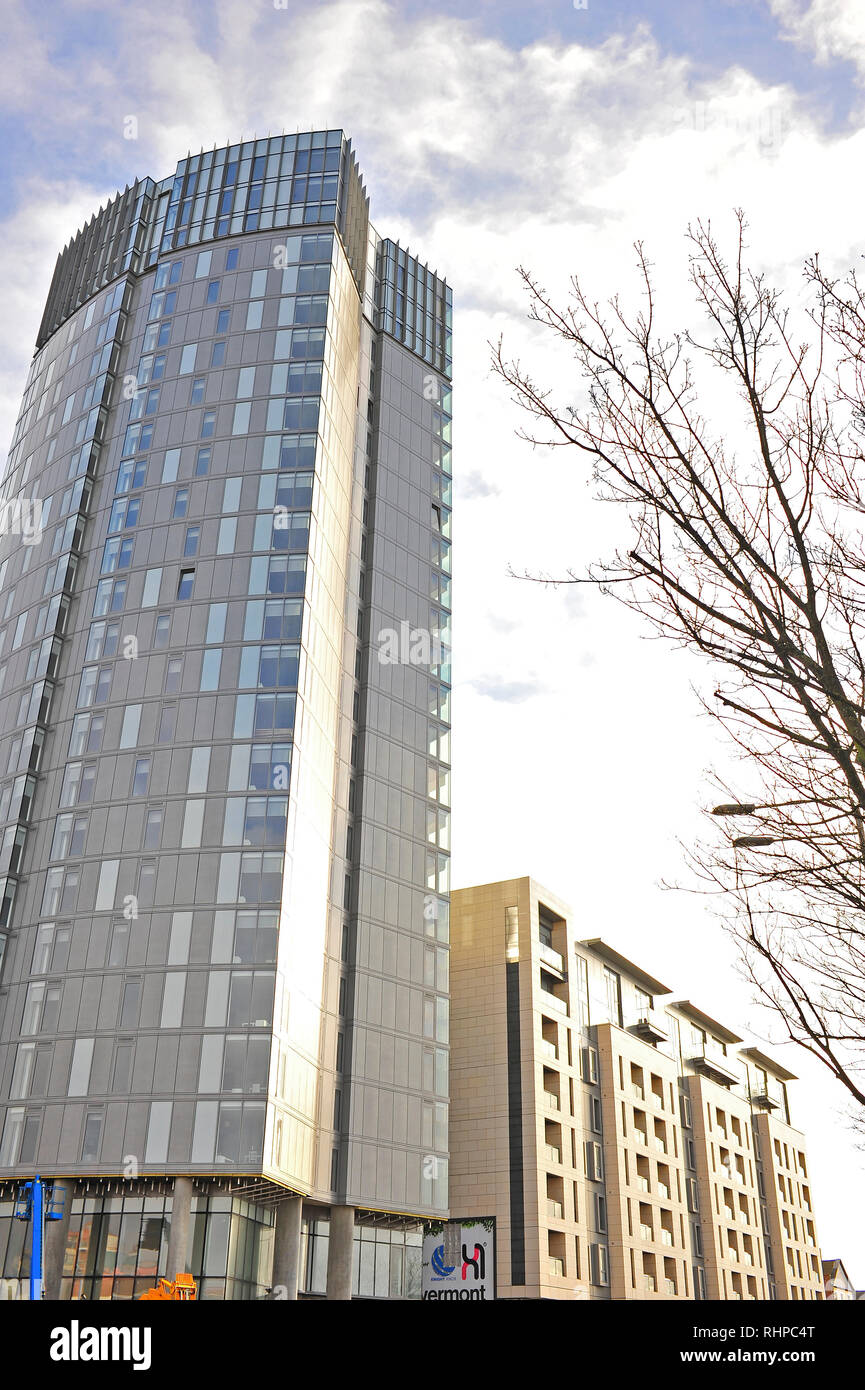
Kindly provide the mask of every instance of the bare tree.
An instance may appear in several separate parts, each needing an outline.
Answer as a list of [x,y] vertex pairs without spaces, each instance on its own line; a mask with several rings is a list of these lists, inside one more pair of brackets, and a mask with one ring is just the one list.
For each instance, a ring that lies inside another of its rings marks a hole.
[[[641,306],[628,314],[617,297],[600,309],[574,277],[569,302],[558,306],[527,270],[519,271],[530,296],[530,317],[560,339],[589,389],[586,409],[559,405],[519,362],[505,359],[501,341],[493,350],[494,368],[533,420],[523,439],[575,449],[591,467],[598,497],[625,506],[632,525],[628,546],[564,582],[596,584],[645,616],[659,634],[710,659],[717,688],[700,698],[745,758],[747,787],[722,787],[732,812],[750,819],[719,822],[691,855],[698,870],[733,904],[729,920],[758,993],[783,1022],[788,1036],[821,1060],[861,1105],[865,1106],[865,669],[862,641],[865,575],[861,530],[862,423],[865,418],[865,300],[854,273],[842,282],[826,277],[816,256],[803,267],[807,306],[799,342],[783,297],[745,264],[746,224],[738,212],[735,253],[726,260],[709,224],[689,228],[689,273],[708,333],[659,334],[651,268],[641,243],[635,246],[643,293]],[[701,387],[716,372],[735,390],[737,444],[729,444],[729,420],[706,418]],[[733,839],[725,829],[744,827]]]

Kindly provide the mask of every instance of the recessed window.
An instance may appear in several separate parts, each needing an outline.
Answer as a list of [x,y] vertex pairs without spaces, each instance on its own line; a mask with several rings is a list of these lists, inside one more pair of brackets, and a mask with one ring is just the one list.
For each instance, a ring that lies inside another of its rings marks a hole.
[[104,549],[101,570],[102,574],[110,573],[130,566],[132,558],[134,543],[132,538],[113,537],[106,541]]
[[162,807],[150,807],[147,811],[144,834],[143,848],[158,848],[161,840],[161,835],[163,812]]
[[184,549],[183,553],[185,557],[196,556],[200,538],[200,527],[198,525],[187,528],[184,545]]
[[143,349],[145,353],[167,346],[170,341],[171,331],[171,321],[165,321],[161,323],[157,322],[150,323],[146,328],[143,343]]
[[155,623],[153,647],[158,648],[166,646],[169,642],[170,624],[170,614],[159,614]]
[[189,498],[189,492],[188,488],[180,488],[175,493],[172,517],[175,519],[180,518],[184,518],[187,514]]
[[162,289],[167,285],[172,285],[178,283],[182,274],[182,259],[174,262],[164,262],[158,266],[154,284],[156,290]]
[[204,398],[206,378],[200,377],[193,380],[190,397],[190,405],[199,404]]
[[218,312],[217,319],[216,330],[217,336],[228,332],[230,320],[230,309],[223,309]]
[[173,703],[163,706],[157,733],[157,742],[170,742],[174,739],[176,725],[177,705]]
[[136,759],[132,785],[132,796],[142,796],[146,795],[149,781],[150,767],[150,757]]
[[207,446],[199,449],[197,455],[196,463],[194,472],[196,476],[206,475],[209,470],[211,459],[211,448]]
[[192,568],[180,570],[180,573],[177,594],[178,600],[187,599],[191,598],[193,589],[195,570]]
[[84,1132],[82,1143],[81,1158],[81,1163],[94,1163],[98,1161],[101,1141],[103,1116],[101,1112],[88,1112],[86,1116]]
[[210,367],[220,367],[224,365],[226,352],[226,340],[220,340],[214,342],[212,346]]
[[203,438],[208,438],[213,436],[215,430],[216,414],[216,410],[208,410],[203,413],[200,435]]
[[219,297],[220,284],[219,280],[214,280],[209,282],[207,289],[206,303],[213,304],[217,302]]
[[147,459],[129,459],[120,464],[115,490],[118,494],[133,491],[143,486],[146,478]]
[[164,689],[165,693],[176,693],[180,689],[183,661],[182,656],[168,659],[166,670],[164,685]]
[[123,496],[117,499],[113,504],[109,518],[108,529],[109,534],[135,526],[139,516],[141,500],[140,496],[128,497]]

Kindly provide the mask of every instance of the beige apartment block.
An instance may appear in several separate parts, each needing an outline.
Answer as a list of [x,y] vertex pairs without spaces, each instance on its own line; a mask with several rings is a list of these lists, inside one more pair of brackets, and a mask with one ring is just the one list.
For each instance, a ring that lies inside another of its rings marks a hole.
[[610,1296],[615,1299],[687,1299],[693,1297],[690,1271],[691,1259],[682,1136],[679,1118],[679,1088],[677,1064],[640,1037],[608,1022],[596,1025],[597,1043],[600,1063],[610,1256]]
[[787,1085],[794,1075],[687,1000],[673,1001],[669,988],[602,939],[580,939],[569,907],[535,881],[525,877],[454,891],[451,902],[451,1137],[450,1204],[452,1216],[497,1218],[497,1296],[516,1299],[715,1300],[817,1299],[824,1296],[804,1139],[791,1125]]
[[706,1075],[693,1074],[687,1078],[696,1162],[699,1199],[699,1227],[706,1273],[709,1300],[767,1300],[769,1291],[765,1261],[757,1170],[749,1103]]
[[[451,1213],[497,1216],[498,1297],[570,1299],[589,1296],[590,1222],[595,1210],[594,1185],[586,1182],[584,1164],[585,1132],[579,1050],[564,963],[573,949],[564,906],[527,878],[459,891],[452,896],[452,936],[460,942],[451,959]],[[551,946],[541,940],[539,921],[548,926]],[[549,988],[540,989],[541,974]]]
[[773,1115],[763,1112],[756,1116],[755,1125],[765,1190],[772,1272],[778,1298],[794,1300],[812,1300],[824,1295],[821,1255],[818,1244],[803,1135]]

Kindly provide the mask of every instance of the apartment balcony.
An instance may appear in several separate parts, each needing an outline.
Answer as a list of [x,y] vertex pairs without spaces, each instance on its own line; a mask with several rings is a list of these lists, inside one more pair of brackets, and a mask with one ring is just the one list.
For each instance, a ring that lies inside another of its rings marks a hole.
[[567,1003],[547,989],[541,986],[541,992],[544,1008],[550,1008],[564,1015],[567,1015],[568,1009]]
[[776,1099],[766,1092],[760,1092],[751,1096],[751,1101],[752,1105],[758,1108],[770,1111],[775,1110],[780,1108],[779,1103]]
[[698,1072],[705,1075],[726,1087],[738,1084],[741,1079],[740,1075],[730,1067],[726,1057],[722,1059],[710,1053],[701,1053],[686,1059],[688,1065]]
[[557,973],[562,980],[566,979],[564,960],[563,956],[547,945],[539,943],[539,956],[547,968]]
[[544,1155],[547,1162],[556,1165],[561,1165],[562,1159],[561,1150],[550,1144],[544,1144],[543,1149]]
[[668,1033],[648,1015],[638,1018],[628,1029],[643,1040],[653,1044],[667,1041]]
[[548,1198],[546,1202],[548,1219],[563,1220],[563,1204],[556,1199]]
[[552,1042],[545,1039],[541,1039],[538,1045],[538,1049],[540,1054],[553,1060],[558,1060],[558,1049]]
[[558,1096],[550,1092],[544,1091],[544,1101],[546,1108],[556,1111],[560,1111],[560,1100]]

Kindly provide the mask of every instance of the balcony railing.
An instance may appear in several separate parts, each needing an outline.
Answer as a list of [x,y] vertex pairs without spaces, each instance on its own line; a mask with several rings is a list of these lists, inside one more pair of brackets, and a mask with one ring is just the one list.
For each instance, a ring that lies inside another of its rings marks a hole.
[[541,1039],[539,1046],[539,1050],[541,1054],[554,1060],[558,1060],[558,1050],[554,1043],[546,1039]]
[[641,1223],[639,1228],[641,1239],[648,1242],[653,1242],[654,1238],[654,1235],[652,1226],[644,1223]]
[[554,1164],[561,1165],[561,1149],[549,1144],[544,1144],[544,1153],[547,1161]]
[[670,1187],[659,1180],[658,1185],[658,1191],[660,1196],[667,1200],[671,1200],[671,1192]]
[[568,1011],[567,1003],[542,985],[540,990],[543,994],[543,1007],[553,1009],[566,1015]]
[[650,1015],[641,1015],[629,1025],[629,1029],[642,1039],[653,1044],[666,1042],[668,1038],[667,1032]]
[[728,1058],[722,1054],[707,1050],[685,1058],[689,1065],[698,1071],[705,1072],[725,1086],[734,1085],[742,1080],[740,1074],[732,1068]]
[[672,1246],[674,1242],[673,1233],[666,1228],[662,1228],[661,1233],[661,1240],[665,1245]]
[[650,1183],[648,1178],[638,1174],[636,1181],[636,1186],[641,1190],[648,1193],[650,1190]]
[[551,1277],[564,1277],[564,1261],[559,1258],[549,1258],[549,1273]]
[[559,1201],[552,1198],[547,1198],[547,1211],[548,1217],[558,1220],[563,1220],[563,1204]]
[[643,1280],[644,1287],[647,1292],[652,1293],[656,1292],[656,1282],[654,1277],[650,1275],[644,1275]]
[[670,1279],[666,1279],[665,1282],[666,1290],[667,1294],[676,1296],[677,1292],[677,1287],[675,1282]]
[[557,952],[552,948],[541,942],[539,946],[539,954],[541,960],[564,976],[564,959],[562,955]]
[[558,1096],[553,1093],[545,1091],[544,1093],[545,1101],[547,1108],[558,1111],[560,1108],[560,1101]]

